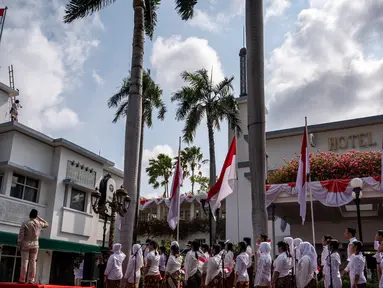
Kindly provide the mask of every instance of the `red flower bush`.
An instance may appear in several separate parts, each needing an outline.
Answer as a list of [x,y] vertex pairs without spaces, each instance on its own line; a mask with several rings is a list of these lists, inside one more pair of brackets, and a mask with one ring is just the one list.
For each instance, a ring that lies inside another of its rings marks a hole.
[[[309,157],[310,161],[310,171],[312,181],[319,181],[335,179],[351,179],[357,177],[373,177],[380,181],[382,151],[378,151],[362,152],[354,150],[350,150],[343,154],[338,154],[331,152],[310,153]],[[295,182],[296,180],[299,163],[299,156],[289,161],[285,160],[285,166],[270,173],[269,172],[268,179],[269,184],[280,184],[284,183]]]

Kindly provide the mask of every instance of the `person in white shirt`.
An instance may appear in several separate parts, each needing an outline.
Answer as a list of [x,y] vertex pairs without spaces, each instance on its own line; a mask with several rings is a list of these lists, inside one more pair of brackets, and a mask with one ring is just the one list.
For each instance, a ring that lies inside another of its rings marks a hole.
[[156,241],[151,241],[149,245],[149,252],[146,257],[146,263],[144,271],[145,276],[144,277],[144,284],[145,288],[160,288],[161,276],[159,268],[160,256],[157,250],[158,245]]
[[[207,266],[208,260],[210,257],[210,249],[208,245],[206,244],[202,244],[201,247],[200,251],[202,254],[203,260],[204,258],[202,265],[202,272],[201,281],[201,287],[204,286],[205,281],[207,272]],[[231,286],[230,288],[232,288]]]
[[125,288],[138,288],[139,286],[140,279],[141,275],[141,269],[143,266],[144,261],[143,260],[143,253],[140,244],[134,244],[132,248],[131,256],[130,256],[126,272],[124,276],[126,283]]
[[304,241],[300,238],[294,238],[293,243],[294,250],[295,262],[297,264],[300,258],[299,251],[299,245]]
[[383,230],[378,230],[376,234],[374,244],[374,248],[377,252],[375,255],[376,260],[377,264],[377,269],[378,279],[380,279],[382,275],[381,262],[382,262],[383,254],[378,251],[381,243],[382,243],[383,239]]
[[83,268],[84,262],[82,259],[81,262],[76,264],[74,270],[74,282],[75,286],[81,286],[81,281],[83,278]]
[[149,247],[151,240],[149,239],[147,239],[144,246],[145,246],[143,252],[144,266],[146,266],[146,259],[147,255],[150,251],[149,252]]
[[350,261],[350,256],[352,255],[351,250],[351,244],[355,241],[357,241],[357,238],[355,237],[356,233],[356,229],[351,227],[352,228],[346,228],[344,233],[344,237],[348,240],[347,256],[348,257],[347,261]]
[[292,277],[290,273],[292,266],[292,259],[289,250],[289,243],[281,241],[277,244],[279,252],[279,255],[274,263],[274,270],[272,282],[272,288],[289,288],[294,287]]
[[205,282],[205,287],[212,288],[221,288],[222,286],[222,261],[223,261],[221,253],[221,245],[217,244],[213,246],[212,251],[212,257],[210,257],[207,263],[207,272]]
[[296,269],[296,262],[295,251],[293,242],[294,242],[292,237],[285,237],[284,240],[288,245],[289,253],[291,257],[291,262],[292,266],[291,268],[291,272],[293,279],[293,281],[295,281]]
[[250,287],[253,287],[254,271],[253,262],[254,264],[255,259],[253,250],[251,246],[251,238],[247,237],[243,238],[243,240],[246,244],[247,245],[246,250],[246,252],[249,256],[250,262],[250,266],[248,267],[249,283]]
[[190,288],[199,288],[201,284],[202,270],[202,266],[206,261],[205,255],[203,255],[200,251],[200,243],[197,241],[193,241],[191,245],[192,249],[188,252],[185,258],[185,266],[184,264],[185,272],[185,280],[187,283],[187,287]]
[[[322,239],[323,251],[322,249],[321,258],[321,262],[320,264],[322,268],[322,273],[325,280],[325,274],[327,273],[326,268],[326,260],[329,254],[328,246],[328,242],[334,238],[330,235],[324,235]],[[325,287],[327,287],[326,285]],[[326,281],[325,282],[326,284]]]
[[120,282],[123,277],[122,266],[122,264],[126,256],[121,250],[121,246],[122,247],[120,243],[117,243],[113,245],[113,254],[109,257],[104,274],[106,279],[107,285],[108,288],[119,288],[120,286]]
[[165,276],[163,282],[163,287],[161,288],[177,288],[179,284],[181,273],[182,257],[180,254],[178,243],[176,244],[178,245],[173,245],[170,247],[171,253],[169,257],[166,265]]
[[335,239],[332,239],[327,241],[328,253],[324,263],[324,269],[327,273],[325,278],[324,281],[325,287],[340,288],[342,287],[342,282],[340,272],[341,259],[339,254],[338,251],[339,245],[339,241]]
[[259,247],[260,255],[257,261],[256,272],[255,278],[254,281],[254,286],[259,288],[264,287],[269,287],[271,283],[271,269],[272,265],[271,250],[271,245],[267,242],[262,242]]
[[236,258],[236,271],[234,283],[236,283],[237,288],[249,288],[249,282],[248,267],[251,266],[251,263],[249,255],[247,252],[247,244],[244,242],[240,242],[238,245],[239,253],[240,253]]
[[350,256],[350,259],[348,267],[346,271],[350,272],[349,273],[351,285],[350,287],[354,288],[358,288],[367,287],[366,280],[364,273],[364,271],[366,263],[365,258],[362,252],[363,245],[362,242],[358,241],[354,241],[353,243],[349,245],[350,251],[350,253],[354,254],[354,258]]
[[224,262],[225,283],[226,288],[232,288],[234,285],[234,273],[233,271],[235,267],[234,253],[233,248],[233,244],[230,242],[226,244],[226,251],[227,251],[225,255]]
[[159,268],[161,276],[164,277],[166,268],[167,258],[168,258],[166,254],[166,248],[163,246],[161,246],[160,249],[160,257]]
[[308,242],[302,242],[299,247],[299,251],[300,259],[296,267],[296,288],[306,288],[317,287],[316,273],[317,269],[317,254],[313,245]]

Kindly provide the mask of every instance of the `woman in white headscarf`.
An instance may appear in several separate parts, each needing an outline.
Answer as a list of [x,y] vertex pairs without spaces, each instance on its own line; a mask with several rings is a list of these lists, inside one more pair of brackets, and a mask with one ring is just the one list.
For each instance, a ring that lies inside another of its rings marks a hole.
[[301,238],[295,238],[293,241],[294,250],[295,262],[297,264],[300,258],[299,251],[299,245],[303,242]]
[[261,242],[259,248],[260,255],[257,262],[256,273],[254,282],[254,286],[257,287],[261,288],[265,287],[269,287],[271,283],[271,268],[272,264],[271,251],[271,245],[267,242]]
[[209,258],[207,266],[207,272],[205,282],[205,286],[209,288],[221,288],[222,286],[222,262],[223,260],[221,255],[220,254],[221,248],[219,244],[215,244],[212,249],[212,257]]
[[104,274],[105,279],[106,277],[107,287],[110,288],[119,288],[121,279],[123,278],[122,265],[123,262],[126,257],[126,256],[121,250],[121,244],[117,243],[113,245],[113,254],[109,257]]
[[316,278],[317,264],[317,254],[313,245],[308,242],[304,242],[299,245],[300,259],[297,265],[296,274],[296,284],[297,288],[311,288],[318,287]]
[[140,244],[134,244],[132,248],[132,255],[130,256],[126,272],[124,276],[126,283],[125,288],[138,288],[139,286],[139,282],[141,275],[141,268],[142,268],[144,264],[143,259],[143,252]]
[[182,262],[182,257],[180,254],[178,243],[177,245],[173,245],[170,247],[171,253],[168,260],[166,265],[165,276],[163,281],[162,288],[177,288],[180,280],[180,277],[181,273],[180,273]]

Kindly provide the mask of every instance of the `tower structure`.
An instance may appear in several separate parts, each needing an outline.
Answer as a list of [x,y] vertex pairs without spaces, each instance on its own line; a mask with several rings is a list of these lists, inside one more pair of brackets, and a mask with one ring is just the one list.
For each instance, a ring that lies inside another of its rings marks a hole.
[[240,59],[240,97],[247,96],[247,58],[246,60],[247,51],[245,47],[241,48],[239,53]]

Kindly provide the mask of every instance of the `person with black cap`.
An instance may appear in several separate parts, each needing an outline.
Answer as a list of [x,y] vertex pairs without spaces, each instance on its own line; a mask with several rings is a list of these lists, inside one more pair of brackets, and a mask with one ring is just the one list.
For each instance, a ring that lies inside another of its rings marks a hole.
[[22,223],[18,237],[18,247],[21,252],[21,263],[19,283],[26,283],[26,274],[28,270],[28,283],[32,284],[35,282],[36,268],[36,264],[39,247],[39,241],[38,241],[41,230],[48,227],[48,222],[38,216],[38,212],[36,209],[32,209],[29,215],[29,220]]

